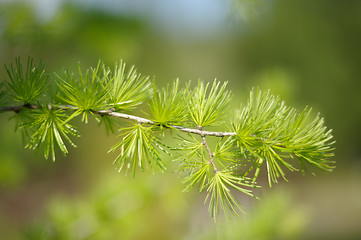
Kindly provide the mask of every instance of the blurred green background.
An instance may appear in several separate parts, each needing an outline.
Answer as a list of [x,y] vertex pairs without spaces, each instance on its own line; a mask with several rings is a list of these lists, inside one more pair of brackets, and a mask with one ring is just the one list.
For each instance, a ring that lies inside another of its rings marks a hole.
[[[244,196],[238,196],[248,214],[229,220],[221,220],[216,225],[208,215],[207,208],[203,203],[205,195],[196,192],[182,193],[182,184],[176,173],[176,162],[168,161],[168,172],[153,174],[149,171],[132,178],[117,173],[112,163],[114,156],[106,153],[116,140],[115,135],[108,136],[94,121],[80,128],[81,138],[75,140],[78,148],[72,149],[67,157],[59,157],[55,163],[23,148],[20,135],[14,132],[14,122],[8,120],[12,114],[3,112],[0,119],[0,239],[361,239],[361,129],[359,125],[361,121],[361,1],[321,0],[317,1],[261,0],[173,0],[136,0],[104,1],[68,0],[4,1],[0,2],[0,66],[13,62],[15,57],[43,59],[50,74],[67,69],[74,70],[79,60],[83,67],[95,66],[99,58],[111,66],[122,58],[130,65],[135,65],[142,74],[154,76],[160,85],[165,85],[178,77],[184,82],[193,79],[229,81],[229,86],[235,95],[233,102],[236,107],[247,99],[250,89],[257,86],[279,95],[290,105],[300,108],[309,105],[325,117],[327,126],[334,130],[337,168],[330,175],[319,171],[318,176],[294,174],[288,175],[289,183],[281,183],[269,189],[266,184],[256,193],[262,200],[254,200]],[[3,66],[0,71],[0,80],[7,79]]]

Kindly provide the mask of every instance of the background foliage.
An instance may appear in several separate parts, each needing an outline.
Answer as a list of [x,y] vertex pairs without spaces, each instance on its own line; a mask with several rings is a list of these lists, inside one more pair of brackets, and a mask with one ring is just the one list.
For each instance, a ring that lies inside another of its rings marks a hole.
[[[325,117],[327,125],[334,129],[337,150],[336,155],[337,167],[335,172],[329,175],[319,173],[317,178],[288,176],[290,183],[286,185],[276,185],[270,190],[287,189],[276,193],[281,196],[284,191],[292,193],[290,198],[276,197],[273,203],[263,203],[268,197],[266,188],[260,190],[262,202],[243,197],[248,216],[242,217],[238,226],[214,229],[206,208],[202,206],[204,197],[196,194],[181,194],[181,187],[173,180],[174,175],[155,176],[141,173],[133,180],[119,176],[110,164],[114,158],[105,154],[107,147],[115,143],[116,139],[109,138],[93,121],[81,129],[83,141],[76,142],[78,150],[71,152],[66,159],[60,159],[53,163],[22,149],[21,137],[13,134],[14,125],[5,117],[1,118],[0,159],[0,212],[1,234],[21,239],[39,239],[47,223],[52,223],[47,228],[55,237],[60,231],[59,239],[73,239],[79,236],[101,236],[103,232],[119,235],[118,229],[128,229],[123,238],[140,239],[145,235],[155,239],[166,239],[195,238],[205,236],[232,236],[247,237],[234,229],[248,224],[253,231],[249,233],[253,238],[267,239],[277,236],[296,236],[318,239],[346,238],[358,239],[360,235],[359,215],[361,211],[360,175],[359,124],[361,116],[359,105],[361,99],[358,93],[361,57],[359,45],[361,35],[360,16],[361,4],[357,1],[306,1],[292,2],[284,0],[271,1],[258,1],[255,5],[245,1],[240,1],[241,8],[233,8],[223,28],[205,37],[185,31],[178,35],[153,23],[143,16],[109,12],[88,5],[64,4],[48,19],[41,19],[30,4],[2,4],[0,10],[0,63],[7,64],[17,56],[34,56],[36,60],[43,58],[50,72],[61,72],[60,65],[77,72],[79,59],[84,67],[95,66],[100,58],[110,65],[122,58],[127,62],[135,65],[144,73],[156,77],[161,86],[165,86],[178,77],[183,81],[202,79],[211,81],[216,77],[221,81],[227,80],[232,91],[244,93],[233,97],[232,103],[246,102],[250,88],[257,85],[264,89],[270,88],[272,93],[279,94],[286,100],[288,105],[302,107],[310,104]],[[109,201],[119,193],[122,198],[138,201],[138,208],[114,222],[105,207],[122,201]],[[291,232],[266,232],[265,225],[279,230],[280,222],[275,219],[287,219],[289,211],[293,213],[294,226],[284,227]],[[81,232],[82,224],[96,230],[90,233]],[[277,216],[270,210],[278,208],[286,214]],[[104,181],[110,190],[96,186]],[[7,76],[4,67],[0,73],[2,80]],[[154,227],[147,227],[148,222],[155,223]],[[290,209],[281,201],[288,201]],[[132,192],[124,194],[125,188]],[[75,200],[79,206],[71,204]],[[167,186],[162,188],[160,181]],[[109,221],[116,225],[112,228]],[[63,226],[61,231],[55,228]]]

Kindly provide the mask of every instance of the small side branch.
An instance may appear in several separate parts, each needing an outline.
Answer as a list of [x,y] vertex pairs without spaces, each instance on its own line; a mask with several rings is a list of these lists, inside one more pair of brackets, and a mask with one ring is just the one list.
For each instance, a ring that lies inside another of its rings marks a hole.
[[215,165],[214,160],[214,155],[211,151],[207,142],[206,139],[205,135],[202,130],[202,127],[198,126],[197,129],[201,132],[200,136],[201,135],[203,141],[202,143],[206,148],[208,152],[210,160],[209,161],[209,162],[212,166],[214,170],[214,173],[220,172],[219,171]]

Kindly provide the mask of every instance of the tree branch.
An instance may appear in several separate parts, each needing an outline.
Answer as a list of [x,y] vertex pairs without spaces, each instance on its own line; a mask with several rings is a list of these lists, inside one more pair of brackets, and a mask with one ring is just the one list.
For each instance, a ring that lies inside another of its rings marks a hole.
[[136,121],[140,124],[144,123],[152,125],[156,125],[156,123],[148,119],[136,116],[123,113],[118,112],[114,112],[111,108],[110,110],[103,110],[95,111],[97,110],[92,110],[93,113],[98,114],[102,116],[111,116],[113,117],[127,119]]
[[[158,123],[148,119],[136,116],[118,112],[115,112],[113,108],[107,110],[91,110],[91,112],[102,116],[108,116],[136,121],[141,124],[143,123],[153,125],[157,125]],[[180,131],[199,135],[203,137],[206,136],[224,137],[225,136],[234,136],[237,134],[234,132],[225,132],[205,131],[201,129],[197,128],[198,129],[191,128],[175,125],[169,125],[170,128],[174,128],[180,130]],[[4,112],[8,111],[18,113],[25,109],[37,109],[45,107],[40,105],[39,105],[23,104],[25,105],[10,106],[0,107],[0,112]],[[59,109],[76,111],[78,108],[74,106],[68,105],[55,105],[47,104],[46,106],[49,108],[54,108]]]

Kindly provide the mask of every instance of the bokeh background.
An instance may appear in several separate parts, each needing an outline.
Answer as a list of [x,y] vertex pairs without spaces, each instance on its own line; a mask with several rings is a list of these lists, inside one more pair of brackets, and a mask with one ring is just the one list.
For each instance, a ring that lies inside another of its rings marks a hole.
[[[176,173],[176,162],[167,161],[169,170],[165,173],[144,172],[134,178],[117,173],[112,162],[115,156],[106,152],[117,140],[114,135],[109,135],[94,121],[80,127],[81,139],[75,139],[78,148],[72,149],[67,157],[58,156],[57,161],[53,162],[25,149],[19,134],[14,132],[14,122],[10,121],[11,113],[2,113],[0,119],[0,239],[361,239],[361,152],[360,148],[361,124],[361,1],[311,0],[298,1],[280,0],[101,0],[26,0],[22,1],[0,0],[0,65],[9,64],[19,55],[24,60],[29,56],[45,60],[50,76],[65,69],[75,70],[79,61],[83,67],[95,66],[99,59],[111,66],[122,58],[130,65],[135,65],[141,73],[155,77],[159,85],[165,85],[177,78],[184,82],[201,78],[205,81],[219,80],[227,81],[234,94],[233,102],[235,106],[246,100],[251,87],[260,87],[280,96],[290,105],[300,108],[309,105],[325,117],[327,125],[334,130],[337,168],[331,173],[317,172],[317,176],[296,174],[288,174],[289,183],[280,183],[269,189],[265,183],[257,193],[261,200],[238,196],[248,214],[228,220],[219,220],[216,225],[207,213],[207,206],[203,204],[205,195],[196,192],[182,193],[182,184]],[[0,76],[1,81],[7,79],[5,68],[1,67]]]

